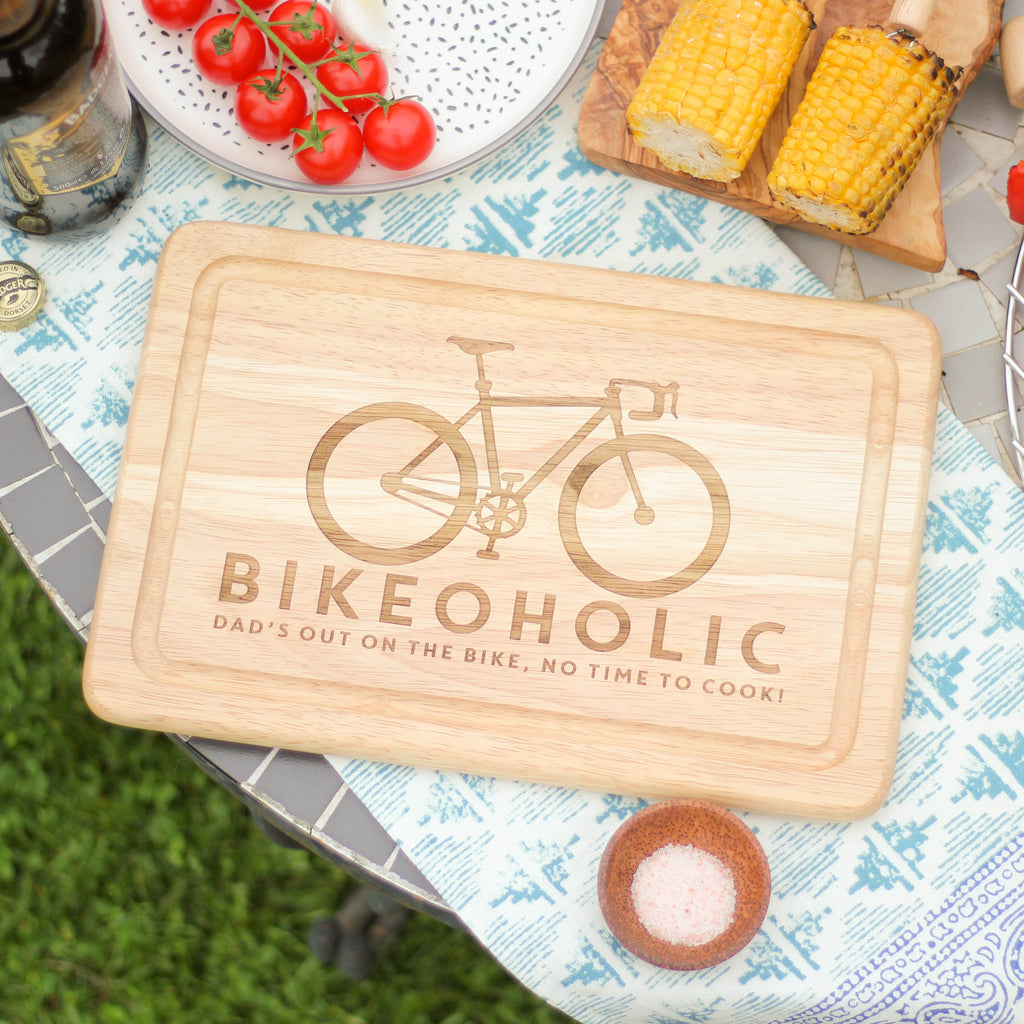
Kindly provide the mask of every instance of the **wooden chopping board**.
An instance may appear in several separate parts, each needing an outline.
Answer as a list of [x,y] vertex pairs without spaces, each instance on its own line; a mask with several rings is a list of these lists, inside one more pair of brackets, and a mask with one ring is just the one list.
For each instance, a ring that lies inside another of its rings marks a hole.
[[499,257],[232,224],[195,222],[170,236],[159,265],[87,653],[83,689],[97,715],[129,726],[650,796],[699,795],[732,806],[835,819],[874,809],[889,787],[902,708],[940,371],[938,336],[930,321],[911,311]]
[[[722,202],[770,220],[842,242],[931,273],[942,269],[947,254],[942,220],[938,145],[930,146],[879,228],[869,236],[851,236],[809,224],[775,202],[768,192],[766,176],[827,39],[837,26],[882,24],[893,4],[874,0],[814,0],[807,2],[817,22],[791,78],[790,86],[768,124],[760,144],[740,178],[728,184],[704,181],[666,169],[654,155],[634,144],[626,128],[625,111],[663,33],[679,6],[677,0],[624,0],[586,91],[578,121],[578,142],[585,156],[598,165]],[[988,57],[999,35],[1002,0],[936,0],[934,13],[920,40],[949,64],[963,66],[960,93],[972,82]]]

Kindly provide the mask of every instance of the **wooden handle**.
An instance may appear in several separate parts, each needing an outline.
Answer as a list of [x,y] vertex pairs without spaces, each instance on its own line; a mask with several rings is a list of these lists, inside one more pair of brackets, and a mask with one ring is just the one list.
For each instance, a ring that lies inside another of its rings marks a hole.
[[891,28],[906,31],[915,36],[922,35],[934,9],[935,0],[895,0],[889,21]]
[[1004,80],[1007,95],[1011,105],[1019,109],[1024,109],[1024,14],[1008,20],[1003,28],[1000,39],[1000,50]]

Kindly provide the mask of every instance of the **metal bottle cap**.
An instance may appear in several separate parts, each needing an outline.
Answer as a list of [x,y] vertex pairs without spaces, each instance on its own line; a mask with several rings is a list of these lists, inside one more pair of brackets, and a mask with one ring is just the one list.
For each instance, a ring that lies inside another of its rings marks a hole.
[[0,262],[0,330],[13,331],[22,329],[34,320],[42,308],[45,296],[45,288],[42,280],[35,269],[19,261],[7,260]]

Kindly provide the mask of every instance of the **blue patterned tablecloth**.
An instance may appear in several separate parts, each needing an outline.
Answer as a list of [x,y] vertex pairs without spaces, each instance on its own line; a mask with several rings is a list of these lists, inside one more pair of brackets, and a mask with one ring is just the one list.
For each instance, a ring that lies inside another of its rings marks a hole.
[[[774,893],[764,927],[744,951],[718,968],[679,974],[646,966],[619,947],[600,917],[595,888],[598,861],[611,834],[644,801],[337,758],[339,771],[471,929],[525,985],[585,1024],[700,1022],[728,1024],[860,1024],[1009,1022],[1024,1019],[1024,721],[1024,497],[950,413],[939,419],[903,730],[893,791],[879,814],[857,823],[815,823],[745,813],[768,853]],[[575,118],[600,45],[596,44],[564,94],[524,135],[498,153],[453,177],[414,189],[339,200],[277,191],[231,176],[193,155],[152,124],[150,160],[143,194],[94,240],[74,243],[27,239],[0,228],[0,249],[42,271],[50,296],[44,313],[32,327],[0,337],[0,370],[108,494],[113,493],[157,258],[170,231],[190,219],[230,220],[573,263],[824,296],[825,290],[764,223],[737,210],[602,170],[584,160],[575,143]]]

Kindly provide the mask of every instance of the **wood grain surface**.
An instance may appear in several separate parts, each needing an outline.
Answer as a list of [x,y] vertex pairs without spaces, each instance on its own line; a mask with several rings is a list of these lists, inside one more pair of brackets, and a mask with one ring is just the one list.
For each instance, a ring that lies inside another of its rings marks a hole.
[[[768,124],[760,144],[740,178],[728,184],[704,181],[665,168],[655,156],[632,142],[624,115],[638,83],[678,5],[674,0],[623,0],[583,100],[578,123],[578,143],[585,156],[595,164],[742,208],[768,220],[830,238],[930,272],[941,270],[947,254],[942,220],[938,146],[931,145],[879,228],[869,236],[850,236],[807,223],[771,199],[765,179],[826,40],[839,25],[885,24],[892,3],[872,0],[809,0],[817,24],[791,77],[790,86]],[[927,28],[918,38],[949,64],[962,66],[961,95],[986,61],[999,35],[1002,0],[937,0]]]
[[[929,320],[909,311],[521,260],[239,225],[195,223],[175,231],[161,256],[86,659],[85,695],[99,716],[136,727],[653,796],[698,796],[730,805],[838,819],[868,813],[888,790],[900,722],[939,378],[938,336]],[[330,310],[359,310],[343,321]]]

